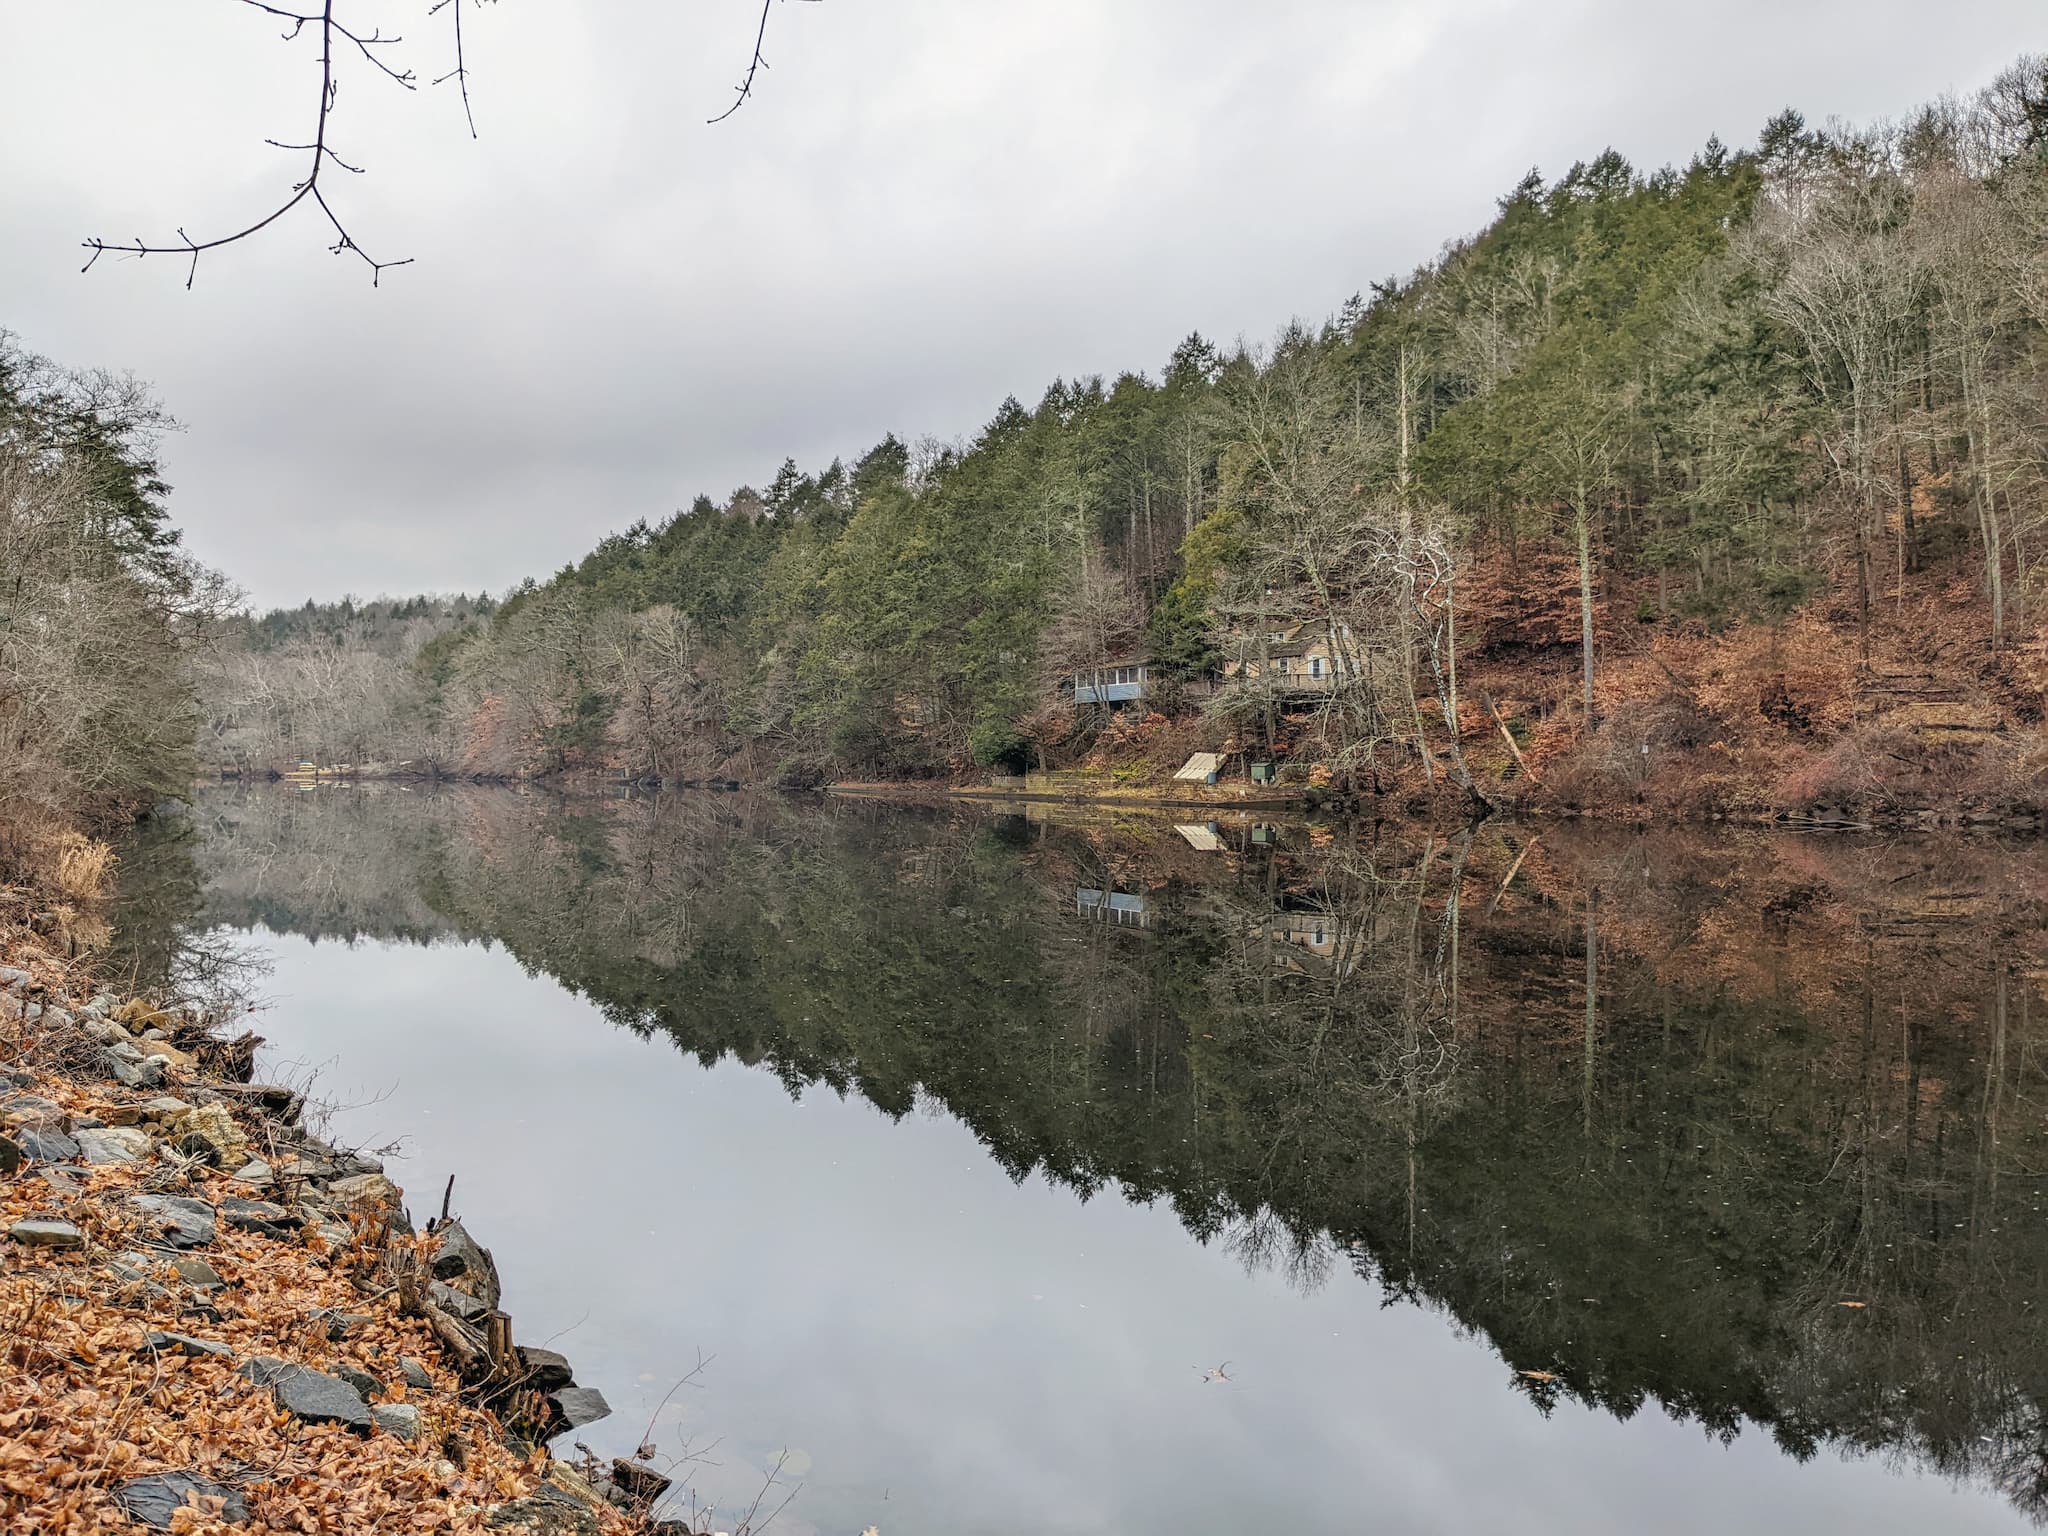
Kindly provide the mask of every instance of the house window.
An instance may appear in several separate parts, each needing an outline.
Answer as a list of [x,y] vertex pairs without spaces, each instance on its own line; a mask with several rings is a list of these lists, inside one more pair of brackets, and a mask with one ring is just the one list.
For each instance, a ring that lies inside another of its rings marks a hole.
[[1290,668],[1290,664],[1287,659],[1283,658],[1278,662],[1278,670],[1280,674],[1285,675],[1289,673]]
[[1310,663],[1310,673],[1311,677],[1320,679],[1323,675],[1323,662],[1321,658],[1311,658]]

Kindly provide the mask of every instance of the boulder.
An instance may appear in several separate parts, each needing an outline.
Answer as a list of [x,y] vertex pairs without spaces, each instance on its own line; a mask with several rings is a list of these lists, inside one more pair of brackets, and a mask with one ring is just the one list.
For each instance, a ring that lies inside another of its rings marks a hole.
[[458,1218],[437,1228],[439,1247],[433,1263],[433,1276],[475,1297],[488,1309],[495,1309],[501,1300],[501,1288],[495,1263],[490,1253],[476,1242]]
[[81,1149],[77,1141],[71,1137],[52,1130],[20,1130],[15,1133],[15,1138],[22,1149],[32,1160],[49,1163],[71,1162],[81,1157]]
[[145,1346],[161,1353],[175,1353],[194,1356],[206,1355],[232,1358],[232,1351],[228,1346],[215,1342],[203,1340],[179,1333],[163,1331],[150,1331],[145,1336]]
[[360,1391],[341,1378],[271,1357],[257,1357],[240,1368],[239,1373],[250,1380],[270,1387],[280,1407],[307,1422],[332,1422],[367,1431],[373,1423]]
[[383,1396],[387,1389],[382,1382],[368,1373],[352,1365],[344,1363],[336,1365],[333,1374],[353,1387],[366,1398]]
[[219,1520],[229,1524],[247,1524],[253,1515],[239,1490],[192,1473],[172,1472],[129,1480],[113,1488],[112,1496],[131,1519],[154,1529],[171,1530],[178,1509],[196,1503],[205,1508],[205,1501],[220,1501]]
[[75,1140],[84,1159],[90,1164],[101,1165],[132,1163],[148,1156],[154,1147],[154,1142],[146,1133],[134,1128],[106,1127],[78,1131]]
[[202,1291],[212,1291],[224,1288],[225,1282],[215,1269],[203,1259],[187,1256],[175,1260],[171,1268],[185,1284]]
[[546,1394],[574,1384],[573,1371],[566,1357],[555,1351],[535,1346],[522,1346],[517,1351],[528,1373],[523,1385]]
[[419,1391],[431,1391],[434,1387],[433,1378],[421,1363],[408,1357],[401,1357],[399,1364],[400,1374],[409,1389]]
[[370,1410],[373,1421],[380,1430],[408,1441],[417,1440],[420,1430],[420,1409],[412,1403],[374,1404]]
[[594,1388],[571,1387],[557,1390],[547,1398],[563,1421],[556,1434],[607,1418],[612,1411],[601,1392]]
[[395,1207],[399,1200],[399,1191],[382,1173],[362,1173],[333,1179],[327,1192],[336,1200],[346,1205],[370,1205],[385,1208]]
[[104,1115],[106,1123],[117,1126],[134,1126],[149,1122],[161,1121],[189,1111],[191,1106],[183,1101],[165,1095],[139,1104],[116,1105],[106,1109]]
[[630,1500],[643,1507],[649,1507],[672,1486],[673,1480],[643,1463],[622,1457],[612,1460],[611,1479],[614,1485],[624,1491]]
[[466,1321],[477,1322],[493,1310],[479,1299],[437,1280],[428,1282],[427,1291],[428,1299],[443,1310]]
[[15,1223],[8,1229],[8,1236],[12,1241],[26,1245],[67,1249],[76,1249],[84,1246],[84,1236],[75,1225],[57,1218],[28,1218]]
[[0,1123],[12,1126],[43,1126],[61,1124],[65,1113],[60,1105],[46,1098],[31,1093],[16,1092],[0,1096]]
[[286,1087],[275,1085],[252,1085],[247,1091],[266,1112],[288,1123],[296,1122],[303,1109],[304,1100],[302,1095]]
[[552,1489],[545,1489],[540,1494],[490,1507],[484,1522],[490,1529],[529,1533],[533,1536],[601,1536],[603,1528],[596,1514],[571,1498]]
[[144,1056],[161,1060],[181,1073],[190,1074],[196,1070],[196,1063],[193,1057],[164,1040],[144,1040],[138,1046]]
[[133,1051],[134,1047],[122,1047],[118,1045],[106,1051],[106,1074],[125,1087],[162,1087],[164,1083],[164,1063],[148,1059],[134,1061],[115,1055],[115,1051]]
[[201,1247],[211,1243],[216,1231],[216,1213],[212,1207],[197,1199],[163,1195],[131,1196],[130,1204],[163,1231],[158,1245],[178,1249]]
[[269,1188],[275,1177],[269,1164],[259,1159],[253,1159],[232,1174],[230,1183],[253,1189]]
[[222,1104],[212,1103],[189,1109],[166,1120],[166,1129],[184,1139],[189,1149],[194,1138],[212,1148],[216,1156],[216,1165],[232,1170],[239,1168],[249,1161],[248,1138]]
[[292,1229],[301,1225],[300,1218],[271,1202],[237,1197],[226,1197],[219,1201],[218,1214],[232,1226],[275,1238],[288,1237]]

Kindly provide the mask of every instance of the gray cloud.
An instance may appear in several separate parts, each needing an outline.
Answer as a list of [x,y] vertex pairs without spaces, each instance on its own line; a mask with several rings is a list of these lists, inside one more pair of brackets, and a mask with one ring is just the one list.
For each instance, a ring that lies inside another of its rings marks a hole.
[[[1782,105],[1861,120],[1978,83],[2039,39],[2037,0],[1963,0],[1934,20],[1921,0],[1730,0],[1708,8],[1607,0],[1125,0],[986,5],[933,0],[777,6],[759,98],[714,129],[752,40],[754,0],[615,0],[481,8],[469,25],[480,141],[469,140],[451,86],[406,97],[360,65],[344,66],[338,139],[368,175],[337,179],[338,206],[368,251],[416,258],[373,291],[359,262],[329,256],[310,216],[203,261],[193,293],[169,257],[78,272],[78,239],[227,229],[288,189],[296,163],[261,140],[297,137],[309,116],[313,51],[229,0],[20,0],[0,10],[0,323],[62,361],[129,368],[153,380],[187,428],[167,454],[192,547],[267,603],[354,593],[504,585],[577,556],[602,532],[771,475],[785,453],[813,466],[899,433],[971,434],[1008,392],[1030,400],[1053,376],[1156,366],[1185,332],[1261,336],[1294,314],[1315,316],[1486,222],[1496,196],[1534,164],[1553,174],[1611,144],[1642,165],[1686,158],[1711,131],[1742,144]],[[446,39],[421,0],[361,0],[362,14],[412,36],[422,73],[445,68]]]

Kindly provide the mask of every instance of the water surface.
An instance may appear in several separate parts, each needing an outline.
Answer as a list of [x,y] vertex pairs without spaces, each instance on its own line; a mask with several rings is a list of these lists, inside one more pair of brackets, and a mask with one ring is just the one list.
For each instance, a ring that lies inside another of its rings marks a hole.
[[185,835],[132,849],[124,941],[143,974],[199,971],[221,942],[268,959],[267,1071],[317,1071],[341,1139],[402,1146],[394,1170],[423,1216],[453,1172],[456,1206],[497,1254],[520,1338],[555,1341],[618,1410],[581,1437],[608,1456],[652,1436],[729,1530],[781,1458],[778,1531],[913,1533],[1995,1531],[2030,1527],[2048,1499],[2044,1075],[2044,853],[2028,845],[1481,831],[1449,837],[1359,825],[1227,824],[1192,838],[1167,823],[695,794],[629,801],[393,789],[207,793]]

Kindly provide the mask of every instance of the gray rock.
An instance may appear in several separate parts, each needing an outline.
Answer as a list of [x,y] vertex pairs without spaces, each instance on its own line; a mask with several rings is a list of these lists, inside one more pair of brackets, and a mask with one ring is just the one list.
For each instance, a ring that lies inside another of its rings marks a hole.
[[74,1016],[68,1009],[52,1006],[46,1008],[44,1014],[44,1022],[56,1028],[69,1027],[74,1021]]
[[133,1163],[148,1155],[154,1144],[148,1133],[129,1127],[106,1127],[98,1129],[79,1130],[75,1139],[81,1153],[87,1162],[96,1165]]
[[31,974],[26,970],[14,967],[0,967],[0,986],[10,991],[19,992],[26,988],[31,980]]
[[0,1136],[0,1176],[11,1176],[18,1171],[27,1159],[27,1152],[18,1142],[5,1136]]
[[171,1529],[176,1511],[187,1504],[188,1493],[199,1499],[220,1499],[223,1505],[219,1518],[230,1524],[247,1524],[253,1515],[239,1490],[190,1473],[172,1472],[130,1480],[112,1490],[112,1496],[132,1519],[157,1530]]
[[380,1380],[357,1367],[346,1363],[335,1366],[333,1374],[350,1385],[366,1398],[384,1395],[387,1389]]
[[61,1121],[64,1113],[61,1106],[46,1098],[28,1092],[16,1092],[0,1096],[0,1118],[13,1125],[38,1125]]
[[159,1259],[150,1255],[131,1250],[118,1255],[109,1264],[110,1271],[125,1284],[149,1279]]
[[399,1361],[401,1377],[410,1389],[421,1391],[429,1391],[434,1389],[433,1379],[421,1363],[410,1358],[403,1358]]
[[142,1195],[131,1198],[130,1204],[145,1216],[161,1224],[163,1231],[161,1245],[176,1249],[185,1249],[205,1246],[213,1240],[216,1228],[216,1216],[212,1207],[196,1199],[162,1195]]
[[289,1236],[289,1230],[301,1224],[299,1218],[274,1203],[237,1197],[226,1197],[219,1202],[218,1212],[231,1226],[279,1238]]
[[250,1084],[246,1090],[266,1111],[288,1123],[295,1121],[303,1108],[303,1096],[292,1089],[278,1085],[262,1084]]
[[488,1528],[544,1536],[600,1536],[602,1529],[595,1512],[551,1487],[544,1487],[539,1494],[489,1507],[484,1521]]
[[467,1321],[479,1320],[493,1310],[477,1298],[457,1290],[442,1281],[429,1281],[427,1288],[429,1299],[450,1314]]
[[145,1346],[162,1353],[178,1353],[196,1356],[205,1355],[232,1358],[232,1351],[228,1346],[215,1342],[202,1340],[180,1333],[161,1331],[151,1331],[145,1335]]
[[611,1478],[614,1486],[624,1491],[630,1501],[645,1507],[650,1506],[672,1487],[673,1480],[643,1463],[625,1458],[615,1458],[612,1463]]
[[184,1283],[198,1290],[211,1291],[224,1288],[225,1282],[215,1269],[203,1259],[188,1256],[174,1260],[172,1267],[174,1271]]
[[344,1340],[361,1327],[375,1321],[372,1317],[362,1314],[335,1312],[328,1314],[327,1335],[331,1342]]
[[549,1399],[562,1419],[562,1431],[581,1427],[609,1416],[612,1411],[601,1392],[593,1388],[569,1387],[550,1394]]
[[87,1186],[88,1174],[83,1168],[59,1165],[44,1165],[37,1170],[37,1176],[61,1198],[68,1199],[82,1192]]
[[230,1182],[250,1188],[266,1188],[273,1182],[274,1174],[269,1164],[259,1159],[253,1159],[231,1176]]
[[14,1137],[24,1151],[40,1163],[73,1163],[78,1160],[78,1144],[58,1130],[16,1130]]
[[80,1230],[71,1223],[55,1218],[30,1218],[15,1223],[8,1232],[9,1239],[25,1245],[70,1249],[83,1248],[84,1238]]
[[128,1038],[124,1031],[100,1015],[88,1012],[83,1024],[86,1034],[98,1043],[109,1046],[122,1042]]
[[149,1059],[132,1040],[124,1039],[107,1048],[104,1054],[110,1059],[138,1065]]
[[420,1409],[411,1403],[375,1404],[370,1410],[373,1421],[379,1429],[408,1441],[417,1439],[420,1429]]
[[270,1357],[257,1357],[244,1364],[237,1374],[271,1388],[278,1404],[292,1414],[310,1422],[335,1422],[359,1429],[370,1429],[373,1420],[359,1390],[338,1377]]
[[149,1089],[161,1086],[165,1079],[166,1064],[162,1058],[150,1057],[136,1064],[109,1055],[107,1059],[109,1074],[124,1086],[133,1089]]
[[22,1016],[25,1021],[32,1022],[40,1020],[44,1011],[42,1003],[28,1003],[23,1006]]
[[517,1350],[527,1369],[527,1378],[523,1384],[543,1394],[574,1385],[573,1371],[567,1358],[558,1352],[535,1346],[523,1346]]
[[478,1298],[486,1309],[496,1309],[501,1297],[501,1286],[493,1257],[472,1238],[458,1218],[448,1222],[437,1230],[440,1245],[433,1264],[433,1274],[438,1279],[449,1282]]

